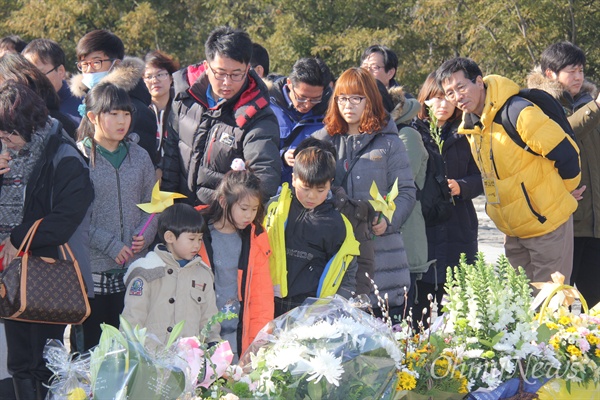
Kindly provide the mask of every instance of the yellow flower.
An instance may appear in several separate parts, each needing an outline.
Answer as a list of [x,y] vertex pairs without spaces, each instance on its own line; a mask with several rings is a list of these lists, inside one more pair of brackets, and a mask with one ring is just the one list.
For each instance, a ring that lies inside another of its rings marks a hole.
[[415,377],[411,374],[405,371],[403,371],[398,373],[398,382],[396,388],[397,391],[406,390],[411,390],[415,388],[417,382]]
[[570,324],[571,320],[568,315],[564,315],[559,318],[558,323],[564,326]]
[[581,350],[577,347],[574,345],[569,345],[567,348],[567,352],[575,356],[581,356],[582,354]]
[[587,335],[586,338],[589,343],[589,344],[593,346],[598,344],[600,340],[599,339],[598,337],[591,333]]
[[554,330],[558,330],[559,328],[559,327],[556,323],[552,322],[547,322],[546,324],[548,328]]
[[577,328],[572,326],[570,328],[569,326],[566,330],[566,332],[573,333],[577,332]]
[[600,357],[600,349],[597,348],[595,351],[595,355],[598,357]]

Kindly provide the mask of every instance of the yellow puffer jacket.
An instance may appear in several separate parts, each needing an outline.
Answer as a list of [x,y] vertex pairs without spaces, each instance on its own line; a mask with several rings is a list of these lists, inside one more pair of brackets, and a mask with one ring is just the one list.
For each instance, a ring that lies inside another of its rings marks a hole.
[[567,221],[577,207],[577,202],[570,192],[577,188],[580,181],[579,150],[576,145],[555,122],[548,117],[537,106],[524,108],[518,118],[516,126],[523,140],[538,156],[523,149],[510,138],[501,125],[493,121],[496,114],[509,97],[518,93],[520,86],[508,79],[494,74],[484,78],[486,89],[485,106],[478,125],[473,123],[472,114],[465,114],[458,133],[467,134],[473,155],[482,173],[495,175],[499,198],[499,204],[486,204],[486,212],[502,232],[509,236],[524,238],[538,237],[551,232]]

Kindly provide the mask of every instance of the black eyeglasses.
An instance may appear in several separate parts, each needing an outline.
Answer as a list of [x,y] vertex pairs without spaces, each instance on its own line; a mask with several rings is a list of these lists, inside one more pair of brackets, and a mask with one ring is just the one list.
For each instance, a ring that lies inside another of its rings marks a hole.
[[53,68],[52,69],[46,72],[45,71],[45,75],[47,75],[54,71],[56,71],[59,66],[57,66]]
[[450,101],[455,101],[457,98],[457,94],[463,94],[463,95],[468,91],[470,86],[467,82],[471,82],[473,85],[476,81],[476,78],[472,79],[468,79],[468,81],[463,83],[463,82],[460,83],[456,86],[455,90],[451,90],[445,91],[445,98]]
[[301,103],[306,103],[310,102],[312,104],[318,104],[322,102],[322,96],[319,98],[318,99],[314,98],[307,98],[299,96],[295,91],[295,89],[292,84],[292,91],[297,102],[303,104]]
[[208,64],[209,67],[213,74],[216,80],[223,81],[228,77],[233,81],[236,82],[242,81],[246,75],[246,72],[240,73],[234,73],[230,74],[221,72],[217,72]]
[[335,99],[339,106],[340,105],[344,105],[348,103],[349,102],[350,104],[357,105],[361,103],[366,97],[364,96],[336,96]]
[[84,61],[80,61],[76,62],[76,65],[78,70],[83,72],[84,68],[85,69],[91,68],[94,71],[99,71],[102,67],[102,63],[105,62],[112,62],[116,59],[103,59],[105,60]]

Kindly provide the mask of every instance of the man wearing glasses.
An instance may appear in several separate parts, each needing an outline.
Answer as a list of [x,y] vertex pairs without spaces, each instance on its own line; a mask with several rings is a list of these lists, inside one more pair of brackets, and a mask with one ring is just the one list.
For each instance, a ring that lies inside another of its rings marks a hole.
[[394,79],[398,66],[398,56],[389,48],[382,45],[372,45],[365,50],[361,58],[361,66],[366,69],[379,81],[388,89],[399,85]]
[[515,82],[497,75],[483,76],[481,70],[473,60],[465,58],[455,58],[445,62],[436,72],[436,78],[447,99],[463,111],[463,120],[458,132],[468,136],[474,158],[481,172],[486,200],[486,212],[505,236],[505,254],[514,267],[522,266],[530,280],[539,282],[552,281],[551,274],[559,270],[569,282],[573,264],[573,213],[577,207],[576,193],[570,194],[576,189],[580,179],[579,149],[570,137],[537,106],[532,103],[524,108],[515,117],[515,125],[522,140],[530,151],[522,147],[509,137],[502,124],[494,120],[501,107],[513,96],[518,94],[520,88]]
[[[106,30],[94,30],[83,36],[79,41],[76,48],[77,58],[76,67],[82,73],[72,77],[70,84],[71,92],[79,98],[83,98],[89,90],[100,82],[109,82],[126,90],[131,100],[133,107],[132,119],[129,138],[136,142],[148,152],[152,161],[156,164],[156,132],[157,128],[154,114],[149,108],[151,101],[151,97],[143,80],[145,65],[141,59],[132,57],[125,57],[123,42],[118,36]],[[79,107],[80,115],[85,115],[85,107]]]
[[58,43],[49,39],[34,39],[23,49],[22,54],[25,58],[37,67],[50,80],[60,99],[60,112],[70,117],[78,126],[81,120],[77,107],[81,104],[81,99],[79,99],[72,94],[66,81],[66,58],[63,50]]
[[279,125],[279,137],[280,152],[282,159],[282,166],[281,183],[286,182],[291,183],[291,177],[294,160],[294,150],[302,140],[323,127],[323,121],[328,105],[331,94],[330,83],[332,79],[331,72],[322,60],[315,58],[302,58],[294,64],[291,74],[287,77],[283,77],[274,82],[270,88],[269,92],[271,100],[271,106],[277,118]]
[[279,141],[277,120],[269,104],[268,92],[264,83],[250,67],[252,52],[252,43],[247,33],[227,27],[219,27],[212,31],[205,44],[206,61],[187,67],[173,74],[174,94],[171,114],[167,126],[168,134],[164,147],[162,189],[186,194],[191,205],[210,204],[215,190],[235,158],[242,158],[261,180],[267,198],[276,194],[279,182],[281,165],[278,148]]

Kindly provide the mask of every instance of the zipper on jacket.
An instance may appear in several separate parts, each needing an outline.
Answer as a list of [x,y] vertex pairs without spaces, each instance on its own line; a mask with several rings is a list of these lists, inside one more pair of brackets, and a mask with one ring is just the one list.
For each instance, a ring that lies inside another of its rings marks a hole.
[[346,270],[346,260],[343,260],[342,263],[341,267],[333,283],[332,287],[334,287],[336,286],[338,281]]
[[547,218],[535,211],[531,203],[530,199],[523,182],[521,182],[521,187],[527,204],[530,210],[538,220],[542,224],[546,222]]
[[123,213],[122,204],[120,182],[120,177],[118,169],[115,169],[117,185],[117,194],[118,198],[119,210],[120,224],[121,238],[120,238],[123,243],[124,240],[124,228]]

